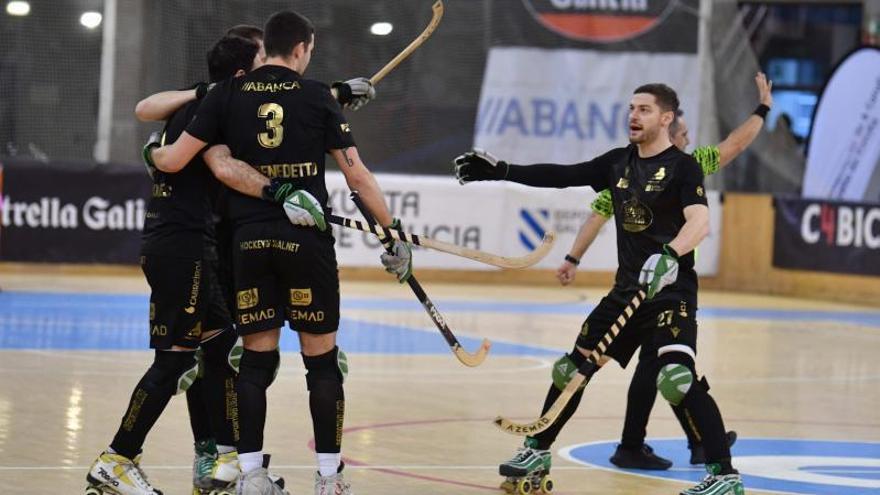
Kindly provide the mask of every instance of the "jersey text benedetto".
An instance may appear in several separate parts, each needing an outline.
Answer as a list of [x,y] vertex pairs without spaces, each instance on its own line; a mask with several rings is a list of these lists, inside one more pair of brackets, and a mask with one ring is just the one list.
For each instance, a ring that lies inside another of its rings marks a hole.
[[[590,161],[571,165],[538,164],[526,166],[510,165],[506,180],[539,187],[561,187],[590,186],[597,190],[610,189],[612,197],[617,230],[618,266],[614,290],[630,292],[637,290],[640,270],[650,255],[662,252],[663,245],[673,240],[685,224],[684,207],[696,204],[706,205],[702,170],[693,157],[672,146],[652,157],[640,158],[636,144],[612,150]],[[696,303],[697,277],[694,268],[694,253],[690,252],[679,259],[679,274],[676,282],[657,294],[654,300],[676,299]]]
[[[222,143],[228,145],[234,157],[248,163],[268,178],[278,178],[310,193],[323,205],[327,205],[328,197],[325,181],[325,152],[334,149],[343,149],[355,145],[350,128],[328,86],[319,82],[302,78],[297,72],[283,66],[265,65],[244,76],[227,80],[219,84],[206,95],[193,122],[186,129],[189,134],[210,144]],[[228,207],[231,220],[238,224],[286,218],[282,208],[269,202],[230,191]]]
[[[208,192],[216,181],[199,154],[180,171],[172,174],[155,171],[152,189],[144,224],[141,253],[145,255],[160,255],[191,258],[201,258],[203,254],[203,242],[206,236],[211,236],[213,231],[211,218],[212,206],[211,197]],[[167,122],[163,133],[162,144],[171,144],[180,136],[194,116],[199,106],[199,101],[192,101],[174,113]]]
[[[702,169],[705,176],[711,175],[717,172],[720,166],[720,149],[716,146],[703,146],[695,149],[692,154]],[[592,211],[609,220],[613,214],[613,207],[611,193],[609,189],[601,190],[590,206]]]

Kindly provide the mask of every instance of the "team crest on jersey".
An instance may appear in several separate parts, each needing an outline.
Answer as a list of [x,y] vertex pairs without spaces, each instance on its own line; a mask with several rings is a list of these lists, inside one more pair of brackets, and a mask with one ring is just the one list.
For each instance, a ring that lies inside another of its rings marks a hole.
[[312,304],[312,292],[311,288],[306,288],[302,289],[290,289],[290,304],[293,306],[308,306]]
[[546,28],[568,38],[583,41],[603,43],[624,41],[645,33],[660,25],[673,9],[676,0],[523,0],[525,6],[535,19]]
[[258,304],[259,300],[258,288],[252,288],[237,292],[237,308],[241,310],[248,309],[254,307]]
[[664,188],[663,180],[666,178],[666,166],[661,166],[655,174],[648,181],[645,188],[645,192],[662,191]]
[[620,178],[617,184],[616,183],[616,187],[621,189],[625,189],[629,187],[629,180],[626,178]]
[[636,233],[646,230],[653,222],[653,214],[649,207],[640,202],[637,198],[633,197],[622,204],[623,208],[622,227],[628,232]]

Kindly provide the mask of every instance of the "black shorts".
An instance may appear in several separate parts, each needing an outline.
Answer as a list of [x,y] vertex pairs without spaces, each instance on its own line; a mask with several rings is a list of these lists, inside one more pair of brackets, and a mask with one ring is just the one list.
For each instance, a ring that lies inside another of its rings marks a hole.
[[[697,335],[696,306],[688,301],[665,300],[656,302],[646,301],[639,307],[609,347],[605,353],[625,368],[637,349],[642,346],[641,358],[671,351],[685,352],[695,356]],[[632,298],[633,294],[623,294],[613,291],[600,301],[587,318],[583,325],[576,345],[588,349],[594,349],[600,340],[622,313]]]
[[204,330],[207,331],[228,329],[232,327],[232,319],[227,300],[226,292],[232,292],[231,281],[228,281],[229,287],[225,289],[222,279],[223,268],[222,261],[212,257],[205,257],[203,275],[204,283]]
[[237,310],[236,321],[239,334],[246,335],[281,327],[286,320],[292,330],[313,334],[323,334],[337,331],[339,322],[339,281],[333,237],[316,229],[292,226],[286,219],[240,225],[235,231],[233,249]]

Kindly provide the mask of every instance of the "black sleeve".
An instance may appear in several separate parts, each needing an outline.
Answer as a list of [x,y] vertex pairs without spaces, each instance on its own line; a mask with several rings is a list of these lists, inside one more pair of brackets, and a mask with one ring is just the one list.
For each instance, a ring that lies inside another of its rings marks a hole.
[[608,188],[613,164],[620,159],[622,149],[615,149],[586,162],[569,165],[547,164],[535,164],[526,166],[510,164],[506,180],[536,187],[550,187],[561,188],[581,186],[590,186],[597,192]]
[[708,205],[704,185],[704,175],[702,169],[696,160],[690,154],[682,157],[678,165],[678,176],[680,187],[679,192],[682,208],[695,204]]
[[225,112],[225,105],[230,87],[230,79],[219,84],[213,89],[202,99],[195,117],[186,127],[186,132],[196,138],[207,143],[214,143],[221,142],[220,135],[223,122],[223,116]]
[[338,102],[334,99],[329,89],[326,85],[321,85],[320,90],[326,116],[324,134],[324,147],[325,151],[337,149],[343,149],[355,146],[355,142],[351,130],[350,126],[342,112],[342,109]]

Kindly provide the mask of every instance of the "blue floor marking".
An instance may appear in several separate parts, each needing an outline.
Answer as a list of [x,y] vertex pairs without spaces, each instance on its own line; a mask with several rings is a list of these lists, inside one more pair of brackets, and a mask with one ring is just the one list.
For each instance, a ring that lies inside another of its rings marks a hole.
[[[143,294],[128,295],[57,293],[3,292],[0,296],[0,348],[59,349],[143,349],[147,346],[146,325],[149,298]],[[339,343],[353,352],[425,354],[446,353],[446,343],[426,318],[425,324],[416,328],[343,318]],[[725,308],[708,307],[700,310],[700,318],[740,318],[779,321],[819,321],[865,325],[880,328],[880,312],[860,311],[813,311]],[[583,302],[555,303],[524,303],[520,302],[441,300],[436,304],[442,312],[490,312],[510,314],[586,315],[593,306]],[[417,301],[377,299],[373,298],[343,298],[341,310],[400,311],[424,311]],[[537,355],[555,356],[559,350],[495,341],[492,353],[500,355]],[[480,340],[457,335],[465,349],[476,350]],[[296,339],[285,337],[281,345],[284,350],[297,350]]]

